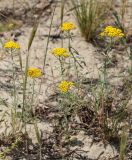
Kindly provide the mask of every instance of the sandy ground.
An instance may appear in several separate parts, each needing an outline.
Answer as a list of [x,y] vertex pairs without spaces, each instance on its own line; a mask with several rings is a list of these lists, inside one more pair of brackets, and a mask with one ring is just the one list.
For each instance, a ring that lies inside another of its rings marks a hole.
[[[92,44],[88,43],[82,38],[80,33],[78,29],[73,31],[74,36],[72,46],[79,52],[81,57],[85,59],[86,65],[80,72],[84,75],[89,78],[99,78],[99,68],[101,64],[100,56],[96,48]],[[57,59],[49,52],[55,47],[60,47],[61,39],[57,38],[53,39],[51,37],[48,49],[48,53],[45,70],[44,74],[41,94],[40,98],[41,104],[46,107],[45,101],[50,95],[54,94],[53,86],[54,87],[53,83],[56,84],[59,80],[58,68],[56,67],[59,65]],[[43,68],[44,58],[48,32],[49,32],[50,21],[51,19],[47,15],[52,11],[49,9],[46,10],[47,13],[41,20],[33,43],[30,52],[30,67],[38,67]],[[82,132],[80,132],[77,137],[78,141],[84,142],[80,148],[78,145],[72,148],[74,149],[77,147],[82,150],[87,151],[85,153],[88,158],[102,160],[107,160],[117,155],[117,151],[114,146],[108,144],[105,148],[102,142],[96,143],[91,144],[92,142],[92,138],[87,136]],[[0,63],[0,82],[1,92],[0,90],[1,98],[4,99],[9,105],[12,100],[11,100],[9,91],[12,86],[10,82],[11,80],[10,76],[11,72],[11,68],[10,59],[6,56]],[[9,38],[16,38],[20,44],[22,49],[21,50],[22,57],[24,63],[27,51],[27,46],[31,31],[32,31],[32,25],[24,24],[22,27],[13,31],[5,33],[2,39],[5,40]],[[37,9],[41,7],[48,2],[44,0],[38,1],[32,1],[30,4],[28,0],[21,4],[22,1],[18,0],[20,1],[15,3],[16,9],[15,13],[20,14],[21,8],[32,7],[37,4]],[[59,6],[57,6],[54,18],[52,34],[58,34],[59,32],[58,28],[60,23],[60,10]],[[52,125],[46,122],[39,123],[39,128],[45,132],[52,133]],[[3,0],[5,1],[0,1],[0,9],[3,10],[8,7],[9,11],[12,7],[10,0],[10,5],[8,0]],[[28,126],[29,133],[35,144],[36,142],[36,137],[33,136],[35,135],[32,124]],[[73,15],[67,13],[64,18],[64,21],[74,21]],[[11,109],[7,108],[1,105],[0,108],[3,111],[0,113],[1,117],[4,113],[9,117],[9,115],[5,113]],[[1,124],[0,133],[4,133],[5,129],[1,127],[5,124]],[[126,22],[129,28],[131,24],[132,26],[131,21]],[[67,40],[65,40],[64,47],[68,47]],[[7,124],[9,124],[9,118],[6,118]],[[20,34],[20,36],[16,37],[16,33]],[[15,58],[16,64],[19,59]],[[122,64],[119,63],[119,69]],[[127,16],[131,17],[131,13]],[[53,73],[51,72],[53,69]],[[20,96],[19,98],[21,98],[21,94]],[[27,2],[29,5],[28,7]],[[2,48],[1,51],[2,54]],[[37,89],[37,83],[36,86]],[[117,84],[117,80],[116,81]]]

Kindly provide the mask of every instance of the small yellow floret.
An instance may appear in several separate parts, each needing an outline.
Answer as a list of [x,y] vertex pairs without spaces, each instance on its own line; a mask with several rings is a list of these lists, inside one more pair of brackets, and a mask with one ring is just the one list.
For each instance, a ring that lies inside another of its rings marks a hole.
[[14,26],[13,22],[12,24],[11,22],[8,26],[9,29],[12,29]]
[[68,57],[71,55],[68,53],[63,53],[63,57],[67,58]]
[[9,49],[20,49],[20,45],[17,43],[13,41],[9,41],[4,44],[4,48]]
[[71,88],[72,86],[73,88],[74,84],[73,82],[66,81],[62,81],[59,85],[59,87],[60,91],[64,93],[68,92]]
[[105,36],[114,38],[115,37],[119,37],[120,38],[125,36],[125,35],[122,31],[121,29],[116,28],[112,26],[107,26],[101,34],[100,32],[100,36]]
[[28,76],[32,78],[38,78],[42,76],[42,71],[38,68],[29,68],[28,71]]
[[70,22],[64,22],[61,27],[61,30],[64,31],[68,31],[72,30],[76,28],[76,25],[74,23]]
[[69,54],[67,49],[65,48],[55,48],[52,50],[52,54],[54,54],[56,56],[65,57],[66,58],[70,56],[70,54]]

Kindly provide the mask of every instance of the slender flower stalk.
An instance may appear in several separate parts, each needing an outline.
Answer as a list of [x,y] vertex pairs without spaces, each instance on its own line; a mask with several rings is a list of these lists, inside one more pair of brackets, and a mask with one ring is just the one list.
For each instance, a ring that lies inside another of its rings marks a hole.
[[9,41],[4,44],[4,48],[7,50],[11,57],[12,62],[13,76],[13,95],[14,101],[15,111],[16,113],[17,99],[16,84],[16,75],[15,68],[15,64],[13,56],[14,52],[20,49],[21,48],[19,44],[13,41]]
[[16,114],[16,110],[18,102],[17,92],[16,85],[16,76],[17,78],[16,73],[15,65],[16,66],[14,59],[14,53],[20,49],[20,45],[17,43],[13,41],[9,41],[5,43],[4,46],[4,47],[9,54],[11,58],[12,69],[13,71],[12,75],[13,81],[13,96],[12,94],[13,98],[13,105],[14,109],[11,110],[11,114],[12,122],[13,133],[15,134],[17,129],[16,124],[17,126]]
[[35,79],[33,79],[32,86],[32,91],[31,104],[31,108],[30,109],[31,113],[33,113],[33,109],[34,101],[35,87]]
[[32,78],[33,81],[32,86],[32,91],[31,104],[31,112],[33,112],[33,107],[32,107],[34,103],[34,99],[35,89],[35,80],[36,78],[40,78],[43,74],[41,69],[37,68],[29,68],[27,71],[27,76],[31,78]]
[[[63,23],[64,11],[65,4],[65,0],[61,0],[61,27]],[[61,47],[63,47],[63,34],[61,37]]]
[[[29,61],[29,50],[26,57],[26,62],[25,73],[23,81],[23,100],[22,113],[22,121],[25,122],[25,121],[24,120],[24,115],[26,100],[26,95],[27,83],[28,71],[28,67],[29,63],[28,65]],[[25,127],[26,127],[26,123],[25,123]],[[25,128],[25,130],[26,130],[26,129]]]
[[[44,71],[44,70],[46,63],[47,56],[49,43],[50,41],[50,37],[52,28],[53,20],[56,8],[56,5],[55,5],[51,19],[50,28],[48,36],[48,40],[47,41],[45,53],[44,58],[43,69],[43,73]],[[40,86],[40,91],[41,89],[41,84]]]
[[15,108],[15,112],[16,114],[17,101],[17,97],[16,93],[17,95],[16,88],[16,76],[15,67],[15,63],[13,57],[13,53],[11,53],[12,64],[13,74],[13,91],[14,89],[13,93],[14,103]]
[[[68,34],[68,45],[69,51],[73,58],[74,62],[75,71],[76,71],[77,80],[79,80],[78,71],[77,62],[76,64],[77,61],[71,49],[72,48],[71,43],[71,33],[69,29]],[[70,64],[70,59],[69,61],[69,66]]]

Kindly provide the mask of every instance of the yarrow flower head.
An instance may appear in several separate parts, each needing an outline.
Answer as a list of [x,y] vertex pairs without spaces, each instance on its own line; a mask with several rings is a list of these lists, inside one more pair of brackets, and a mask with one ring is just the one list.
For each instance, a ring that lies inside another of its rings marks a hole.
[[70,54],[69,54],[67,49],[65,48],[55,48],[52,50],[52,54],[54,54],[56,56],[62,57],[66,58],[70,56]]
[[74,84],[73,82],[65,81],[61,81],[60,85],[59,83],[59,88],[61,92],[65,93],[69,91],[71,88],[72,86],[73,88]]
[[17,43],[13,41],[9,41],[4,44],[4,48],[9,49],[20,49],[20,45]]
[[64,22],[61,27],[61,30],[64,31],[68,31],[72,30],[76,28],[76,25],[74,23],[70,22]]
[[42,72],[41,69],[37,68],[29,68],[28,71],[28,76],[32,78],[38,78],[42,76]]
[[100,32],[100,36],[103,36],[101,37],[105,36],[113,38],[116,37],[120,38],[125,36],[121,29],[116,28],[112,26],[107,26],[101,34]]

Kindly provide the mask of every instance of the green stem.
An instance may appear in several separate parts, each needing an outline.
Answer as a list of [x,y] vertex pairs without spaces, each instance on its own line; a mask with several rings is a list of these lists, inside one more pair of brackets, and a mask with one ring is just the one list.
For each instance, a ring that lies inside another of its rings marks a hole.
[[64,72],[62,59],[59,57],[60,66],[61,70],[61,75],[63,80],[63,78]]
[[28,65],[29,61],[29,50],[26,58],[26,61],[25,74],[23,85],[23,101],[22,114],[22,120],[24,123],[24,115],[26,100],[26,96],[27,82],[28,73],[28,69],[29,63]]
[[[51,19],[50,28],[47,41],[45,52],[43,66],[43,74],[45,70],[46,61],[48,52],[48,48],[50,40],[51,31],[53,22],[54,14],[55,14],[56,4],[53,10],[53,13]],[[42,78],[41,81],[39,88],[39,93],[41,93],[42,85]]]
[[[69,51],[71,54],[74,60],[74,67],[76,72],[77,80],[78,81],[79,81],[78,68],[76,63],[77,61],[74,55],[71,50],[71,42],[70,38],[71,40],[70,32],[69,30],[68,35],[68,45]],[[79,87],[78,86],[78,88],[79,88]]]
[[107,65],[107,58],[105,56],[105,59],[103,69],[103,73],[104,77],[103,78],[103,82],[104,86],[103,86],[106,90],[107,86],[107,67],[106,69]]
[[15,70],[15,63],[13,57],[12,50],[11,52],[12,65],[13,71],[13,96],[14,100],[15,112],[16,113],[17,102],[16,91],[16,83]]
[[22,59],[20,51],[18,54],[19,58],[20,66],[22,72],[22,66],[23,68],[22,63]]
[[[61,27],[63,23],[64,12],[65,2],[65,1],[66,0],[61,0]],[[63,47],[63,36],[62,34],[61,41],[61,47]]]
[[31,104],[31,113],[33,113],[34,98],[35,88],[35,79],[33,79],[32,89],[32,93]]
[[50,38],[52,26],[54,16],[56,7],[56,5],[55,5],[51,19],[50,28],[48,36],[48,40],[47,41],[45,53],[44,58],[43,68],[43,72],[44,72],[44,68],[46,64],[46,60],[48,51],[48,49]]

